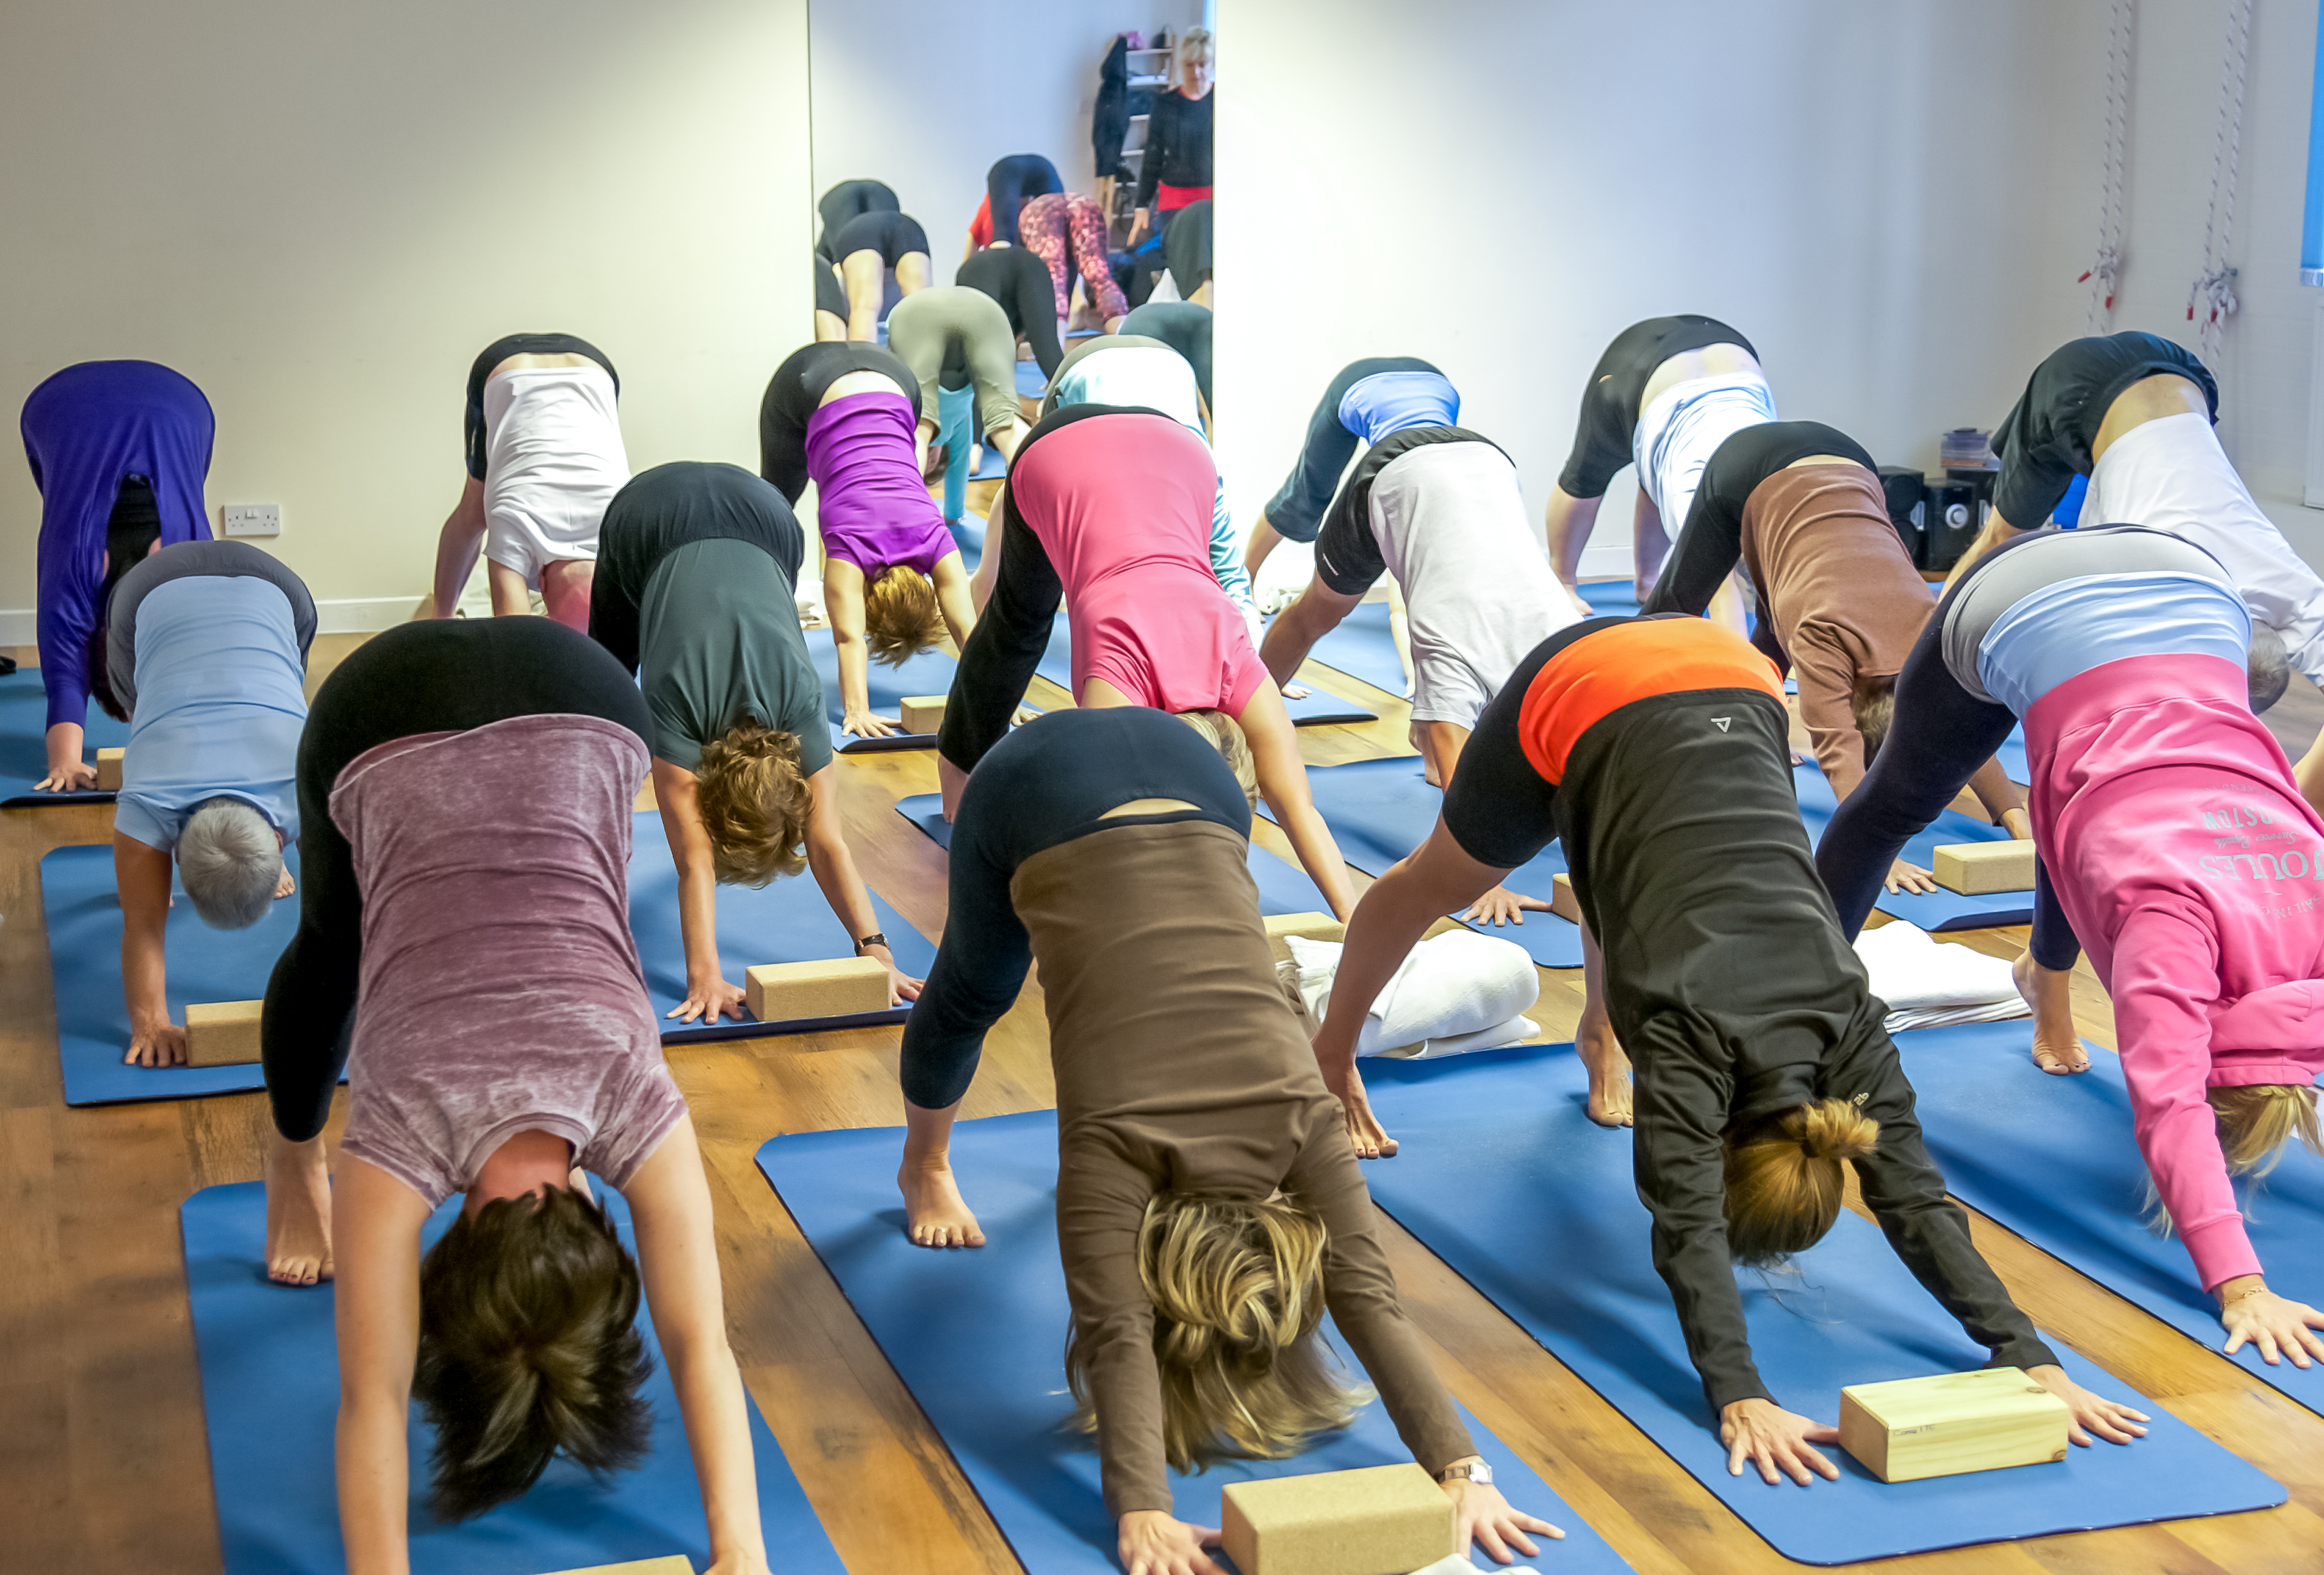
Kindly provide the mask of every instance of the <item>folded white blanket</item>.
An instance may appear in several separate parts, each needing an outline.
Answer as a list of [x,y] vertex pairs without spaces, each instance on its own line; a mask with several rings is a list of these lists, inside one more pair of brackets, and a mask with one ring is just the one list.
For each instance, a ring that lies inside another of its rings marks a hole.
[[1913,1028],[1998,1021],[2032,1014],[2014,985],[2010,963],[1960,944],[1941,942],[1914,925],[1895,921],[1861,932],[1855,946],[1869,977],[1871,992],[1890,1007],[1885,1024],[1891,1033]]
[[[1516,943],[1456,929],[1416,945],[1376,998],[1359,1037],[1359,1056],[1436,1057],[1521,1042],[1540,1032],[1524,1014],[1537,999],[1540,983],[1530,957]],[[1315,941],[1295,936],[1287,938],[1302,999],[1317,1023],[1325,1015],[1342,949],[1337,942]]]

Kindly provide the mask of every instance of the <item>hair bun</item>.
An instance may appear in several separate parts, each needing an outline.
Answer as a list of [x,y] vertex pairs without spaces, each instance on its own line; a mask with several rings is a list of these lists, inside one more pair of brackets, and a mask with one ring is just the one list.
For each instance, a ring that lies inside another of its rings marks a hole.
[[1876,1149],[1879,1130],[1879,1125],[1853,1103],[1828,1097],[1802,1107],[1796,1113],[1798,1142],[1811,1157],[1819,1159],[1852,1160],[1868,1157]]

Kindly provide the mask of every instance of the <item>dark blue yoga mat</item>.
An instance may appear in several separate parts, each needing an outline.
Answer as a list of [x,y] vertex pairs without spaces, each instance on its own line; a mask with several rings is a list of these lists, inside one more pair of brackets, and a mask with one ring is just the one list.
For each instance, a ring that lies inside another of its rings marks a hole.
[[[1834,1447],[1840,1481],[1768,1487],[1753,1473],[1731,1478],[1667,1290],[1650,1262],[1650,1217],[1637,1197],[1629,1134],[1594,1126],[1585,1117],[1586,1074],[1568,1044],[1487,1052],[1440,1062],[1366,1062],[1370,1098],[1401,1152],[1364,1168],[1378,1203],[1590,1385],[1784,1556],[1812,1564],[1841,1563],[2015,1538],[2275,1506],[2287,1497],[2281,1486],[2153,1404],[2151,1433],[2135,1445],[2070,1448],[2066,1462],[1885,1485]],[[1834,1422],[1843,1385],[1981,1367],[1989,1358],[1912,1276],[1876,1227],[1845,1209],[1830,1235],[1784,1274],[1738,1273],[1755,1359],[1779,1405]],[[2138,1404],[2127,1385],[2061,1349],[2067,1372],[2094,1392]],[[2033,1149],[2010,1151],[2023,1167]]]
[[[2032,922],[2032,890],[1970,896],[1942,890],[1928,894],[1890,893],[1883,888],[1874,904],[1881,912],[1909,922],[1929,932]],[[1979,819],[1947,810],[1906,845],[1903,857],[1924,868],[1933,866],[1933,849],[1940,845],[2006,839],[2006,830]],[[1812,844],[1818,842],[1838,805],[1828,781],[1812,762],[1793,768],[1801,811]]]
[[[686,998],[686,968],[678,911],[678,876],[659,813],[641,811],[633,818],[633,848],[629,868],[630,918],[654,1011],[662,1020],[662,1041],[678,1043],[902,1022],[908,1007],[771,1024],[751,1019],[686,1025],[662,1016]],[[828,904],[809,871],[758,888],[720,885],[715,897],[719,949],[724,977],[740,984],[749,966],[853,957],[853,939]],[[936,948],[873,892],[869,898],[899,968],[910,977],[925,977]]]
[[1388,603],[1384,601],[1360,603],[1334,629],[1315,643],[1309,659],[1397,697],[1406,694],[1406,681],[1391,634]]
[[[181,1205],[186,1268],[224,1561],[226,1575],[325,1575],[346,1567],[337,1508],[334,1441],[338,1382],[332,1289],[274,1286],[263,1275],[264,1205],[263,1182],[206,1187]],[[410,1542],[412,1568],[437,1575],[515,1575],[682,1553],[706,1569],[709,1537],[673,1388],[647,1314],[638,1321],[656,1361],[641,1393],[654,1409],[651,1450],[640,1468],[598,1480],[560,1459],[525,1496],[458,1526],[436,1523],[425,1507],[431,1433],[414,1409],[411,1431]],[[844,1575],[844,1567],[753,1402],[749,1408],[761,1520],[772,1564],[790,1575]],[[627,1209],[617,1194],[596,1183],[625,1239],[631,1236]],[[430,1219],[422,1239],[432,1244],[461,1206],[453,1199]]]
[[[1071,1429],[1062,1357],[1069,1310],[1055,1228],[1056,1143],[1054,1112],[1043,1111],[959,1123],[952,1133],[951,1162],[990,1241],[982,1249],[936,1252],[910,1246],[902,1234],[903,1211],[893,1181],[901,1128],[807,1132],[775,1137],[760,1149],[757,1163],[969,1478],[1021,1562],[1040,1575],[1115,1572],[1115,1529],[1102,1505],[1094,1446]],[[1287,1461],[1227,1462],[1197,1476],[1173,1475],[1174,1513],[1194,1524],[1219,1525],[1222,1486],[1230,1482],[1409,1461],[1383,1406],[1371,1403],[1351,1429]],[[1589,1575],[1628,1568],[1524,1462],[1464,1413],[1476,1443],[1509,1501],[1568,1533],[1529,1562],[1554,1575]]]
[[[1304,870],[1254,846],[1250,849],[1249,865],[1259,890],[1261,913],[1329,913],[1329,904]],[[949,849],[953,825],[943,819],[940,794],[912,795],[896,801],[897,811],[942,848]]]
[[[2118,1057],[2092,1047],[2090,1070],[2067,1078],[2042,1072],[2030,1060],[2030,1024],[2018,1022],[1916,1030],[1895,1036],[1931,1151],[1959,1199],[2197,1341],[2218,1351],[2227,1338],[2181,1242],[2149,1230],[2143,1218],[2147,1177],[2134,1135],[2132,1113]],[[2294,1300],[2324,1306],[2324,1162],[2294,1144],[2275,1171],[2256,1186],[2245,1185],[2248,1230],[2272,1289]],[[2249,1347],[2233,1357],[2250,1373],[2314,1411],[2324,1413],[2324,1364],[2303,1370],[2287,1361],[2271,1367]]]
[[[112,802],[115,794],[109,791],[67,793],[35,792],[34,786],[47,773],[46,745],[47,705],[39,669],[34,666],[0,677],[0,808],[18,808],[76,802]],[[112,718],[93,703],[88,706],[85,723],[84,758],[93,762],[97,748],[126,746],[129,727]]]
[[[123,923],[110,844],[53,848],[40,862],[42,897],[50,953],[65,1103],[70,1107],[196,1097],[259,1089],[264,1085],[258,1063],[208,1067],[143,1068],[122,1063],[131,1036],[120,963]],[[172,1019],[182,1026],[186,1005],[263,998],[273,965],[297,929],[300,903],[296,896],[274,903],[260,924],[238,932],[213,929],[200,920],[173,876],[173,903],[166,922],[167,998]],[[300,869],[295,845],[285,855],[295,879]]]
[[[1295,725],[1302,726],[1366,722],[1377,719],[1377,713],[1367,707],[1324,690],[1311,688],[1311,692],[1305,699],[1286,699],[1286,707]],[[1053,636],[1036,672],[1070,694],[1074,692],[1071,646],[1067,616],[1061,612],[1055,618]]]
[[[1377,877],[1427,839],[1440,811],[1443,795],[1426,783],[1419,756],[1402,756],[1307,769],[1312,795],[1348,863]],[[1471,925],[1480,932],[1517,942],[1540,965],[1558,968],[1582,966],[1582,940],[1579,926],[1546,912],[1527,913],[1522,926]],[[1508,875],[1508,889],[1545,902],[1552,900],[1554,876],[1567,870],[1561,846],[1554,842],[1531,862]]]
[[[891,723],[899,720],[900,701],[907,697],[947,696],[958,667],[954,660],[939,649],[915,655],[898,667],[873,661],[867,662],[867,693],[874,714]],[[861,753],[903,748],[934,748],[936,741],[934,734],[900,734],[884,737],[862,737],[842,731],[844,710],[840,695],[837,651],[831,633],[826,629],[807,632],[807,642],[824,687],[832,746],[839,753]]]

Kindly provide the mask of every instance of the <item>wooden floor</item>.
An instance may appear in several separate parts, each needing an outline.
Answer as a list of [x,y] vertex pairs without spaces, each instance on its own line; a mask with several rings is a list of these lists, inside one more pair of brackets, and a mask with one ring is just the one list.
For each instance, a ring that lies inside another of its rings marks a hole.
[[[203,1571],[221,1568],[177,1224],[178,1204],[198,1187],[257,1178],[265,1115],[258,1094],[78,1111],[62,1107],[37,866],[51,847],[109,840],[110,809],[87,806],[0,812],[0,1571]],[[700,1130],[714,1191],[733,1338],[749,1385],[849,1569],[870,1575],[1020,1568],[942,1444],[752,1163],[755,1148],[778,1132],[899,1123],[896,1028],[688,1046],[670,1057]],[[2012,1292],[2045,1330],[2288,1486],[2291,1504],[2271,1512],[1987,1546],[1881,1562],[1883,1575],[2055,1571],[2060,1575],[2244,1575],[2324,1570],[2324,1420],[1982,1218],[1977,1237]],[[1639,1571],[1755,1572],[1792,1567],[1607,1404],[1392,1222],[1384,1221],[1396,1272],[1448,1385],[1471,1410],[1530,1463]],[[890,810],[897,797],[936,789],[932,755],[903,752],[841,757],[848,833],[864,877],[911,922],[936,937],[945,916],[944,855]],[[993,1033],[965,1114],[978,1116],[1045,1107],[1053,1099],[1037,984]],[[1374,701],[1380,722],[1301,732],[1313,764],[1406,753],[1403,703],[1337,678],[1328,686]],[[1579,1005],[1579,974],[1545,970],[1541,1015],[1554,1038],[1568,1033]],[[2324,699],[2299,681],[2274,719],[2295,749],[2324,722]],[[2094,980],[2080,980],[2085,1033],[2110,1046],[2113,1022]],[[1974,935],[1981,950],[2015,956],[2022,930]],[[316,679],[359,637],[319,640]]]

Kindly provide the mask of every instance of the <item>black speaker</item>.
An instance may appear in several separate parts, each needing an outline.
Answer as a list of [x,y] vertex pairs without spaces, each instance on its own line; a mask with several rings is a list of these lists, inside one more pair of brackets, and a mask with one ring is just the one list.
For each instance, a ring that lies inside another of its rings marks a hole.
[[1888,515],[1913,561],[1918,566],[1923,555],[1925,531],[1924,476],[1922,471],[1904,467],[1883,466],[1877,470],[1886,498]]
[[1923,551],[1917,563],[1928,571],[1948,571],[1974,541],[1982,526],[1977,487],[1973,483],[1950,479],[1927,486]]

